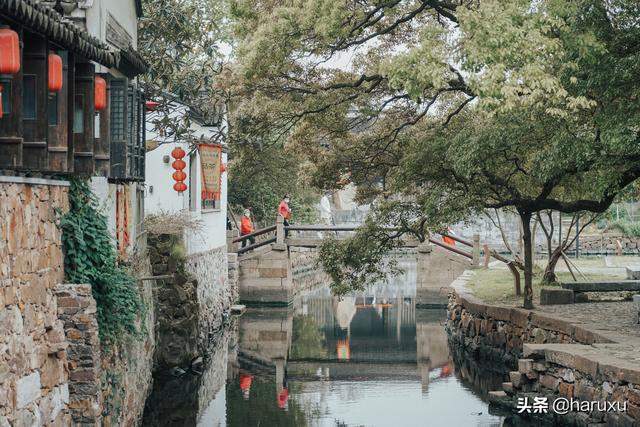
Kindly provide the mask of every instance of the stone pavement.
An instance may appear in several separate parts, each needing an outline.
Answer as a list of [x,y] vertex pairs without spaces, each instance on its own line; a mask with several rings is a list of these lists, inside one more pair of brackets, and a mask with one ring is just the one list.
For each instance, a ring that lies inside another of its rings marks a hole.
[[546,313],[571,321],[571,323],[580,323],[592,330],[600,332],[606,332],[604,335],[614,335],[617,337],[612,337],[613,341],[624,343],[624,336],[634,337],[640,339],[640,324],[637,323],[637,313],[634,313],[633,301],[617,301],[615,302],[595,302],[561,305],[537,306],[535,311],[540,311]]

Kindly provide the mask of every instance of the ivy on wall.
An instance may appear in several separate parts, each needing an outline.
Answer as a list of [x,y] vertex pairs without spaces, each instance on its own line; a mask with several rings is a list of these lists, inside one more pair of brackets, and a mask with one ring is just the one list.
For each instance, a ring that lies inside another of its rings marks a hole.
[[134,336],[138,334],[136,323],[138,316],[144,313],[144,305],[134,278],[123,266],[118,265],[115,248],[107,226],[106,217],[99,211],[97,199],[90,189],[87,181],[75,178],[71,182],[69,193],[69,210],[61,219],[62,238],[65,274],[70,283],[89,283],[92,287],[92,293],[97,305],[97,314],[100,337],[103,344],[115,343],[126,336]]

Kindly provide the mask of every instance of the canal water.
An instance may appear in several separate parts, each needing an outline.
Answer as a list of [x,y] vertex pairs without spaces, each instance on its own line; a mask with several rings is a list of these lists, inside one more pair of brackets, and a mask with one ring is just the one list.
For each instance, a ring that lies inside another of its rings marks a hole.
[[512,423],[503,416],[490,411],[486,398],[487,391],[500,389],[504,374],[475,366],[449,347],[444,327],[446,313],[444,309],[421,309],[416,307],[415,270],[409,264],[404,275],[341,299],[332,296],[328,288],[318,288],[300,295],[290,308],[250,309],[241,316],[233,319],[220,333],[203,363],[186,372],[179,371],[158,375],[145,409],[144,425],[153,426],[471,426],[497,426]]

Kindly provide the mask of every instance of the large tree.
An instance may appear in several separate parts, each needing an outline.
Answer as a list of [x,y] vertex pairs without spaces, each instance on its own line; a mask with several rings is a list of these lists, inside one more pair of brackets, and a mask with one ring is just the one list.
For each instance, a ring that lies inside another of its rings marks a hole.
[[243,84],[245,98],[239,106],[247,132],[276,134],[301,147],[316,160],[316,184],[327,187],[352,182],[359,186],[361,200],[384,200],[384,212],[396,212],[388,206],[398,200],[412,204],[416,212],[412,221],[403,220],[402,228],[424,238],[426,232],[486,208],[513,207],[521,216],[525,242],[525,306],[531,306],[532,257],[530,219],[538,211],[551,209],[563,212],[604,211],[622,189],[640,175],[638,74],[640,70],[640,5],[635,0],[460,0],[362,0],[297,0],[292,2],[236,0],[231,8],[236,24],[240,63],[235,76]]

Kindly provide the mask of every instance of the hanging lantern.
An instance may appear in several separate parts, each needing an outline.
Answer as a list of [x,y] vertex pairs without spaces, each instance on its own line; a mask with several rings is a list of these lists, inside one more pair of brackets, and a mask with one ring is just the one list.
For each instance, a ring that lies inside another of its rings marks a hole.
[[105,109],[107,105],[107,100],[106,93],[107,91],[106,86],[106,82],[104,78],[96,76],[94,86],[94,107],[96,111],[101,111]]
[[62,58],[58,55],[51,52],[48,56],[48,90],[51,92],[58,92],[62,89],[63,81],[63,67]]
[[185,157],[186,153],[181,147],[177,147],[173,149],[171,153],[171,156],[176,159],[181,159]]
[[149,100],[145,102],[145,107],[147,111],[155,111],[160,104],[159,102]]
[[186,164],[183,160],[179,159],[177,159],[172,163],[172,167],[178,171],[182,171],[186,166]]
[[20,50],[18,33],[6,27],[4,28],[0,28],[0,74],[15,74],[19,72],[20,68]]
[[180,193],[184,192],[188,188],[184,182],[187,177],[186,173],[182,170],[186,168],[186,164],[184,160],[181,159],[185,157],[186,153],[181,147],[177,147],[172,150],[171,155],[175,159],[172,166],[175,171],[172,175],[172,177],[176,182],[173,186],[174,190]]
[[186,174],[185,172],[181,170],[178,170],[172,174],[173,179],[176,181],[184,181],[186,178]]

